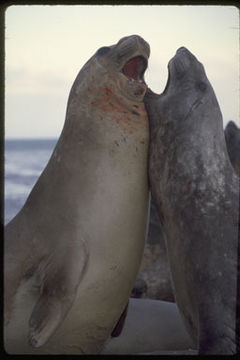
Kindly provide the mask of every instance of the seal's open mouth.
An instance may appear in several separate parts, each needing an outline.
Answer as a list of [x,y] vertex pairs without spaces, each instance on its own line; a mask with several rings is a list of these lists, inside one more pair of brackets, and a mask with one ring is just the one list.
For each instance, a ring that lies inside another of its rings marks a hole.
[[143,78],[145,70],[146,70],[147,66],[147,60],[142,56],[136,56],[127,61],[122,69],[123,74],[128,77],[131,81],[136,81],[141,83],[145,80]]

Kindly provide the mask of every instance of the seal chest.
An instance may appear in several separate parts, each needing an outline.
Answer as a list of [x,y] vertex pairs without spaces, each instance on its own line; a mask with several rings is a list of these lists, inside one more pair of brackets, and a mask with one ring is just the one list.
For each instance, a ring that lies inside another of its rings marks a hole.
[[5,235],[5,298],[6,308],[5,349],[11,353],[66,353],[98,353],[113,329],[128,301],[141,260],[146,234],[149,200],[149,194],[147,178],[147,162],[149,134],[147,117],[143,102],[146,86],[143,77],[149,54],[149,46],[141,37],[135,35],[121,39],[116,45],[99,49],[80,71],[71,90],[67,107],[66,119],[62,133],[50,160],[19,214],[7,225]]

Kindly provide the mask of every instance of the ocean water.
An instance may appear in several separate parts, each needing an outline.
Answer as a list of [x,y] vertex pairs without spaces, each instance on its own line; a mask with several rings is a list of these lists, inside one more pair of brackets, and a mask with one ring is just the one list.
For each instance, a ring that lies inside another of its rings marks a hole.
[[54,149],[57,139],[5,139],[5,151],[4,172],[5,176],[4,189],[4,222],[6,224],[17,214],[24,204],[30,192],[49,160]]

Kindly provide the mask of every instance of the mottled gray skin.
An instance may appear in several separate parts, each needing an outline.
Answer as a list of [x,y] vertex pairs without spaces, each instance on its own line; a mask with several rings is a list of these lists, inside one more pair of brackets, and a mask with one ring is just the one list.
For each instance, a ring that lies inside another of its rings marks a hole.
[[180,48],[169,64],[169,78],[164,91],[160,96],[149,91],[145,97],[145,102],[150,124],[150,146],[149,175],[152,195],[158,207],[158,211],[167,237],[167,247],[176,300],[188,330],[198,347],[200,354],[233,354],[236,350],[235,330],[236,310],[238,230],[239,192],[237,177],[232,168],[227,152],[223,129],[222,115],[214,92],[206,76],[203,65],[185,48]]
[[[148,235],[145,246],[143,257],[137,278],[134,285],[131,296],[137,298],[145,298],[158,299],[168,301],[175,301],[173,292],[172,290],[169,264],[166,251],[164,235],[155,203],[153,199],[151,199],[150,213]],[[232,165],[239,176],[240,176],[240,130],[236,124],[232,121],[229,121],[224,131],[228,154]]]
[[140,64],[134,81],[123,74],[122,69],[128,60],[137,56],[143,56],[146,65],[150,52],[149,45],[140,37],[136,35],[121,39],[116,45],[99,49],[80,71],[73,85],[69,96],[65,124],[59,140],[47,165],[29,196],[23,208],[11,222],[6,226],[4,252],[4,284],[5,348],[8,353],[33,354],[64,354],[99,353],[105,341],[110,335],[128,301],[140,263],[144,246],[148,216],[149,194],[147,172],[147,164],[149,133],[148,121],[143,101],[146,87],[143,77],[145,67]]

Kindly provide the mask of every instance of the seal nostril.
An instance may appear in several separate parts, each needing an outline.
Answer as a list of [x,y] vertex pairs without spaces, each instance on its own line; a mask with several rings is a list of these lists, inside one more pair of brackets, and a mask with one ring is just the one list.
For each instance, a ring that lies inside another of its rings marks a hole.
[[101,47],[97,52],[97,56],[102,56],[108,53],[111,49],[110,47]]
[[187,49],[183,46],[179,48],[176,53],[179,53],[187,51]]
[[206,83],[201,81],[201,82],[198,83],[197,86],[201,91],[205,91],[207,87],[207,84]]

